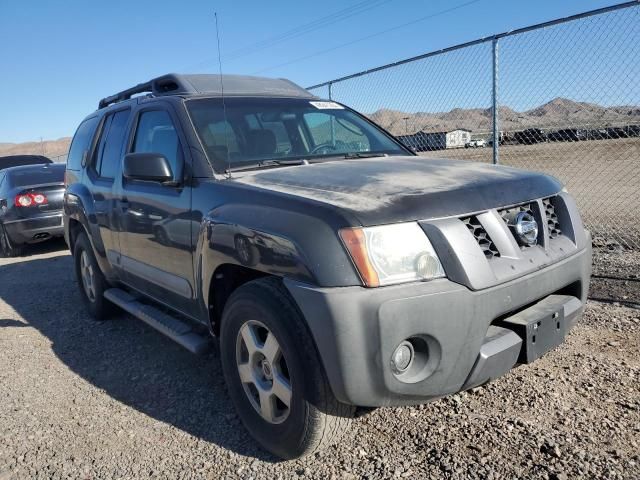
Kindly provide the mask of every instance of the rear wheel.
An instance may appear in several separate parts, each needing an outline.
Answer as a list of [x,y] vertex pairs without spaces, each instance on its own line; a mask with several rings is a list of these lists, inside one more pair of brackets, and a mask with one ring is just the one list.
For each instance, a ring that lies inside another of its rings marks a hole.
[[279,280],[273,277],[253,281],[241,287],[233,293],[224,310],[221,329],[221,362],[230,395],[245,427],[263,448],[280,457],[288,459],[304,456],[337,442],[347,428],[354,413],[354,407],[340,403],[334,396],[312,339],[301,315]]
[[22,252],[23,249],[21,245],[16,245],[9,237],[3,224],[0,223],[0,254],[4,257],[12,257],[19,256]]
[[85,233],[80,233],[77,238],[74,248],[74,259],[76,276],[80,287],[80,291],[84,302],[92,317],[97,320],[103,320],[113,313],[114,305],[104,298],[104,291],[109,287],[97,263],[91,246]]

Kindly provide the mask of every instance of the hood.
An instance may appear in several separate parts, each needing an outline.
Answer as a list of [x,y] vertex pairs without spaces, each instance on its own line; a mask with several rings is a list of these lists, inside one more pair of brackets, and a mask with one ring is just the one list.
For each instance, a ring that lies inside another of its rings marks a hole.
[[518,203],[555,194],[562,188],[560,182],[549,176],[519,169],[476,162],[444,159],[429,159],[417,156],[394,156],[365,159],[354,159],[257,171],[236,176],[234,181],[260,188],[302,197],[338,207],[353,214],[364,226],[460,215]]

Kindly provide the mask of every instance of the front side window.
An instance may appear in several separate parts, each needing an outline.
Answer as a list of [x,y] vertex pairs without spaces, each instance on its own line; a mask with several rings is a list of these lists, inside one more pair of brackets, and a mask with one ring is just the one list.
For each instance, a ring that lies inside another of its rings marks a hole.
[[232,98],[225,98],[225,109],[220,98],[196,99],[187,102],[187,107],[198,135],[215,170],[219,173],[237,167],[266,164],[270,161],[281,161],[305,159],[310,162],[343,159],[359,154],[371,155],[377,154],[406,155],[407,151],[381,130],[354,112],[336,103],[301,99],[273,98]]
[[133,152],[142,153],[158,153],[164,155],[168,160],[174,174],[178,171],[179,160],[181,157],[181,149],[177,133],[170,116],[167,111],[161,110],[144,111],[139,116],[132,153]]

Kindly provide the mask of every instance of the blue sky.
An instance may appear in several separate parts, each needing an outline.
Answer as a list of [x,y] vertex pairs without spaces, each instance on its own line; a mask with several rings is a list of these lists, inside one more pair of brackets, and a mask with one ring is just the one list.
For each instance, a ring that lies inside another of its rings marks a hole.
[[[0,60],[3,66],[0,93],[0,142],[17,142],[70,136],[81,119],[95,109],[100,98],[167,72],[218,72],[213,11],[218,11],[225,73],[256,74],[289,78],[306,86],[411,56],[503,31],[616,3],[609,0],[548,0],[526,1],[502,0],[328,0],[319,3],[284,0],[270,2],[208,1],[159,2],[146,0],[101,2],[83,0],[49,1],[0,0]],[[455,90],[465,88],[461,106],[483,106],[489,97],[483,85],[476,97],[469,92],[470,79],[461,68],[431,67],[423,73],[440,78],[438,102],[429,111],[450,106],[446,99],[456,97]],[[471,51],[464,57],[452,57],[448,65],[461,61],[467,70],[475,69],[483,84],[486,80],[485,50],[479,48],[476,58]],[[527,99],[514,95],[512,101],[523,108],[545,98],[544,89]],[[505,69],[521,70],[519,54],[505,52]],[[363,92],[354,96],[355,108],[373,108],[375,103],[364,101]],[[602,92],[593,82],[582,86],[584,92]],[[525,55],[535,39],[518,46]],[[593,71],[582,80],[601,78],[601,73]],[[453,77],[466,79],[466,83],[450,83]],[[525,82],[514,74],[510,82]],[[508,100],[510,87],[507,82],[504,93]],[[543,66],[547,61],[541,57],[536,60]],[[617,98],[609,102],[618,103],[628,100]],[[571,97],[576,85],[564,95]],[[553,38],[545,38],[552,46]]]

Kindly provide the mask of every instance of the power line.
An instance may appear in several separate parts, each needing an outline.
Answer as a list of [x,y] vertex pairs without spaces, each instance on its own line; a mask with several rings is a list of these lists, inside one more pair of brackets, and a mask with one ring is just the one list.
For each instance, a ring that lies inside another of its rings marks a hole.
[[319,29],[360,14],[390,2],[392,0],[366,0],[351,6],[290,30],[278,35],[231,52],[229,56],[235,59],[255,52],[290,39],[298,37]]
[[322,50],[296,59],[272,66],[253,72],[253,74],[258,74],[305,60],[337,50],[371,38],[385,34],[438,16],[443,15],[467,6],[480,2],[481,0],[473,0],[439,11],[399,25],[394,27],[377,32],[336,46],[331,48]]
[[[296,38],[325,27],[371,10],[391,1],[391,0],[365,0],[330,14],[263,40],[240,48],[225,55],[225,61],[229,62],[286,41]],[[214,61],[214,57],[185,68],[189,69],[207,65]]]

